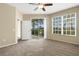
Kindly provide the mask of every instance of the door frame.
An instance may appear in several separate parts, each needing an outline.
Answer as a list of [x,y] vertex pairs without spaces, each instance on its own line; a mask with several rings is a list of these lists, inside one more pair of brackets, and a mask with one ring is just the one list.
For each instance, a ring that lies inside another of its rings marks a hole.
[[[31,23],[33,19],[43,19],[44,21],[43,20],[44,24],[44,37],[42,38],[47,39],[47,19],[46,18],[42,18],[38,17],[39,18],[31,18]],[[32,35],[32,34],[31,33],[31,35]]]

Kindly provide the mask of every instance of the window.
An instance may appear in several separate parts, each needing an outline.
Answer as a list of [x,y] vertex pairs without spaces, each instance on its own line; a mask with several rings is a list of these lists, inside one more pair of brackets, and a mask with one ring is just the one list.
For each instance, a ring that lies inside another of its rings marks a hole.
[[63,34],[66,35],[76,35],[76,14],[74,13],[72,14],[70,14],[63,16]]
[[75,36],[76,34],[76,14],[74,13],[70,14],[69,14],[62,16],[54,17],[53,20],[53,33],[56,34],[68,35],[72,35]]
[[57,34],[61,34],[61,17],[55,17],[53,21],[53,33]]

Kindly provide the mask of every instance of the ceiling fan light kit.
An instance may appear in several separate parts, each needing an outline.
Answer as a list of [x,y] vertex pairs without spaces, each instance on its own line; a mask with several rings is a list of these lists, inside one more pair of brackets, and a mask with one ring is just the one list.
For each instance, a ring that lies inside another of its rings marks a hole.
[[41,10],[46,11],[45,7],[48,6],[52,6],[54,4],[50,3],[28,3],[32,5],[37,5],[37,6],[34,10],[36,11],[38,9],[43,9]]
[[37,7],[42,8],[44,7],[44,5],[40,5]]

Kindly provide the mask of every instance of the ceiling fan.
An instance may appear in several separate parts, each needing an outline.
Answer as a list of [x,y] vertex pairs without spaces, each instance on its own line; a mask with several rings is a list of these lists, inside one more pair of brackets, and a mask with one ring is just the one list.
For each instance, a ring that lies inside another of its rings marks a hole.
[[46,11],[45,7],[48,6],[52,6],[54,4],[50,3],[28,3],[32,5],[37,5],[37,7],[33,10],[42,9],[44,11]]

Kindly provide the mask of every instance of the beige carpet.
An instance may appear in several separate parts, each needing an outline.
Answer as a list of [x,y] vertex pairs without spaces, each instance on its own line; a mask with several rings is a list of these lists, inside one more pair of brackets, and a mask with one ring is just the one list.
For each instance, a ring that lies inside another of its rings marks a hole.
[[75,56],[79,56],[79,45],[74,45],[62,42],[55,41],[49,40],[40,39],[38,40],[31,40],[23,41],[19,41],[19,43],[15,45],[9,46],[4,48],[0,48],[0,55],[3,56],[70,56],[74,55]]

